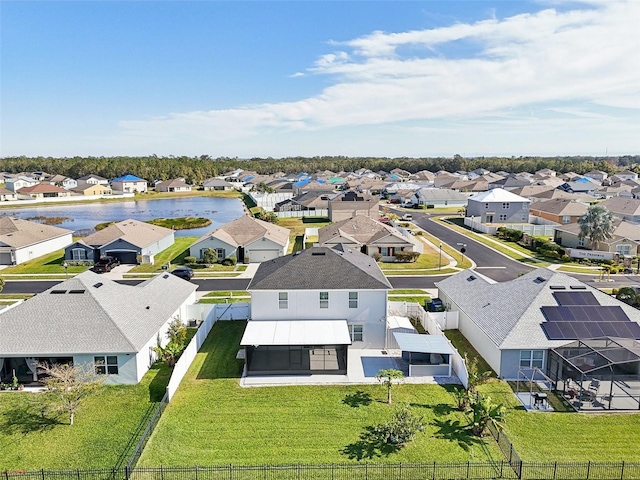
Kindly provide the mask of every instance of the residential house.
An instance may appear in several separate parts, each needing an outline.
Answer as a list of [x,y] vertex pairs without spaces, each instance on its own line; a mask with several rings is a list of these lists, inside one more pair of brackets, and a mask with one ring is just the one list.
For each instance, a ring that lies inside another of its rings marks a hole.
[[588,206],[584,203],[579,202],[569,199],[553,199],[549,200],[536,201],[530,205],[530,214],[548,220],[561,224],[576,223],[587,212]]
[[520,174],[518,175],[510,174],[505,177],[499,179],[489,183],[489,189],[498,189],[511,190],[523,187],[531,184],[532,180]]
[[402,251],[413,252],[422,252],[422,245],[410,234],[404,235],[394,228],[379,221],[362,215],[325,226],[318,230],[318,242],[319,246],[332,248],[339,245],[356,250],[371,256],[379,253],[384,261],[394,261],[396,252]]
[[39,223],[5,216],[1,216],[0,221],[0,265],[17,265],[53,252],[63,248],[72,242],[72,231],[70,230]]
[[56,285],[13,308],[0,313],[0,377],[5,380],[15,371],[21,381],[39,380],[35,362],[71,362],[75,365],[93,365],[96,375],[105,375],[105,384],[135,384],[139,382],[157,358],[153,349],[158,345],[164,346],[168,343],[167,332],[170,322],[177,319],[185,323],[189,320],[187,306],[194,303],[197,286],[167,273],[156,276],[137,285],[121,284],[87,270],[79,275]]
[[32,178],[21,175],[19,176],[9,177],[5,179],[5,187],[12,192],[16,192],[23,188],[32,186],[36,185],[40,182]]
[[482,223],[528,223],[529,219],[529,209],[531,201],[523,197],[514,194],[504,189],[495,188],[491,190],[477,194],[468,198],[468,202],[465,216],[474,218],[478,220]]
[[557,172],[553,170],[546,168],[534,172],[536,173],[534,174],[544,177],[553,176],[554,178],[557,174]]
[[67,190],[61,187],[47,183],[38,183],[38,184],[31,186],[21,188],[16,192],[19,198],[28,199],[62,198],[71,196],[71,193]]
[[432,205],[435,207],[441,207],[445,206],[454,207],[466,207],[469,196],[463,193],[454,190],[435,188],[422,188],[414,192],[414,197],[411,202],[413,203],[426,206]]
[[[497,283],[472,270],[463,271],[436,283],[438,295],[446,307],[446,313],[442,320],[446,329],[458,329],[502,379],[521,379],[520,370],[537,368],[549,373],[549,350],[579,339],[620,335],[624,332],[633,332],[640,329],[640,311],[568,275],[544,268],[539,268],[513,280]],[[637,325],[630,330],[626,328],[618,330],[609,325],[604,325],[600,328],[587,329],[583,323],[591,319],[583,308],[599,311],[598,318],[604,319],[606,323],[618,321]],[[567,329],[562,336],[558,335],[557,320],[558,309],[563,308],[569,310],[581,305],[589,305],[576,310],[578,316],[572,324],[575,328]]]
[[634,172],[629,170],[624,170],[626,171],[619,172],[611,177],[615,177],[615,180],[626,181],[630,181],[637,182],[638,180],[638,174]]
[[101,195],[110,195],[113,193],[111,188],[108,184],[104,185],[105,184],[85,183],[81,183],[76,187],[71,190],[76,193],[87,196],[88,195],[94,196]]
[[57,174],[59,175],[55,175],[48,180],[47,182],[55,185],[60,186],[68,190],[72,190],[73,188],[77,187],[78,183],[75,179]]
[[379,197],[362,193],[358,193],[353,191],[348,191],[335,196],[328,201],[329,217],[332,222],[336,222],[359,215],[365,215],[375,219],[379,217]]
[[322,247],[315,247],[262,263],[247,288],[251,294],[252,314],[240,344],[245,349],[246,375],[301,374],[348,374],[348,349],[382,349],[386,347],[387,291],[392,287],[372,257],[353,250],[338,250]]
[[606,172],[597,170],[593,170],[591,171],[586,173],[585,176],[590,178],[597,182],[601,183],[605,180],[607,179],[608,175]]
[[81,177],[77,179],[78,185],[87,184],[109,186],[109,180],[103,177],[97,175],[93,175],[89,174],[91,175],[86,175]]
[[559,186],[557,188],[563,191],[571,193],[579,193],[591,195],[595,196],[595,193],[598,188],[600,188],[600,184],[597,184],[588,178],[584,178],[576,181],[566,182]]
[[579,224],[570,224],[559,226],[555,228],[554,239],[555,243],[564,247],[573,248],[581,248],[600,251],[616,253],[620,255],[636,255],[640,253],[640,225],[620,219],[614,220],[614,228],[611,239],[603,240],[595,244],[590,241],[589,238],[580,236],[581,230]]
[[640,223],[640,199],[635,198],[613,197],[599,203],[599,205],[603,206],[615,215],[631,222]]
[[313,211],[320,210],[327,211],[329,199],[334,193],[330,190],[312,190],[282,201],[277,203],[274,208],[274,212],[301,211]]
[[170,180],[162,181],[155,185],[155,190],[159,192],[170,192],[174,193],[183,192],[191,192],[192,186],[188,184],[182,179],[174,179]]
[[219,260],[234,256],[238,262],[253,263],[262,262],[283,256],[287,253],[289,245],[290,230],[246,215],[227,223],[207,233],[190,246],[190,255],[201,260],[203,251],[208,248],[215,250]]
[[18,199],[16,193],[3,187],[0,187],[0,201],[13,201]]
[[114,194],[131,193],[146,193],[148,190],[148,186],[147,181],[134,175],[128,174],[123,176],[112,179],[110,184]]
[[[203,182],[203,189],[206,191],[230,191],[234,189],[233,184],[225,180],[217,178],[209,178]],[[234,177],[228,177],[231,178],[236,178]]]
[[104,256],[111,256],[116,258],[124,264],[153,263],[153,256],[174,244],[174,230],[132,219],[128,219],[113,224],[73,243],[65,248],[65,259],[71,261],[95,261]]

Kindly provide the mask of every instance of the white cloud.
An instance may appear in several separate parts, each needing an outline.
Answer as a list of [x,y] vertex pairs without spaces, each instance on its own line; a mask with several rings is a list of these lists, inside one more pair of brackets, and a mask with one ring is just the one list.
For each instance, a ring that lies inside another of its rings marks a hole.
[[[439,28],[392,33],[379,31],[342,43],[331,43],[337,50],[318,58],[305,74],[299,71],[291,76],[325,75],[336,81],[315,96],[296,101],[242,106],[234,109],[176,113],[157,118],[120,122],[126,137],[159,141],[176,146],[192,142],[211,147],[254,136],[256,154],[275,154],[259,148],[273,144],[266,139],[278,134],[295,144],[294,135],[311,135],[324,139],[337,128],[355,128],[378,125],[395,125],[394,131],[408,141],[422,122],[459,120],[466,130],[473,128],[480,129],[488,119],[500,116],[506,120],[500,126],[502,134],[511,127],[518,128],[519,119],[534,105],[556,119],[552,129],[583,127],[598,136],[593,124],[576,124],[576,118],[585,119],[607,116],[614,125],[628,125],[614,136],[628,148],[638,146],[639,118],[624,110],[640,108],[640,36],[636,33],[640,14],[640,2],[594,2],[592,7],[559,12],[553,9],[501,19],[491,18],[473,23],[461,23]],[[456,42],[466,42],[474,47],[466,57],[454,56]],[[535,123],[536,134],[543,142],[544,123]],[[549,135],[559,141],[564,137]]]

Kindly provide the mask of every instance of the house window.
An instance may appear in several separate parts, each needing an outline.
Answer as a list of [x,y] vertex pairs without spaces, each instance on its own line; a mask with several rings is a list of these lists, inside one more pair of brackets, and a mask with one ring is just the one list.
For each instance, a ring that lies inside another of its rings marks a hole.
[[112,375],[118,375],[118,360],[117,356],[95,356],[94,359],[95,371],[96,375],[103,375],[107,374]]
[[363,340],[363,325],[349,325],[348,324],[350,337],[352,342],[362,342]]
[[320,292],[319,295],[319,304],[320,308],[329,308],[329,292]]
[[506,221],[507,219],[507,215],[505,214],[500,214],[499,217],[499,221]]
[[488,209],[489,207],[489,203],[485,203],[485,209]]
[[525,368],[537,368],[542,369],[543,365],[544,351],[542,350],[520,350],[520,367]]
[[578,245],[580,247],[584,247],[585,245],[585,239],[583,238],[578,238],[577,246]]
[[620,244],[616,246],[616,252],[621,255],[629,255],[631,250],[631,245],[629,244]]
[[279,309],[288,309],[288,292],[279,292],[278,296],[279,304]]
[[571,216],[568,215],[564,215],[562,218],[562,222],[563,224],[567,224],[571,222]]
[[358,292],[349,292],[349,308],[358,308]]
[[216,248],[215,251],[218,259],[222,259],[226,258],[225,253],[225,249],[223,248]]
[[72,260],[86,260],[86,251],[83,249],[72,249]]
[[393,256],[394,254],[395,247],[380,247],[379,246],[381,255],[386,257],[387,256]]
[[505,209],[509,209],[510,207],[510,203],[506,202],[504,203],[502,203],[502,208]]

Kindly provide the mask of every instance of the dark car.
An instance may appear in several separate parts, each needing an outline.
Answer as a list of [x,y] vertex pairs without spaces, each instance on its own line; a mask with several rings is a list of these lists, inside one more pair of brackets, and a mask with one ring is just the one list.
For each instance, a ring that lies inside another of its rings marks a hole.
[[441,299],[439,298],[434,298],[429,302],[425,302],[425,310],[432,312],[440,312],[445,311],[445,308]]
[[188,267],[179,267],[170,272],[174,275],[178,276],[178,277],[188,281],[194,276],[194,273],[192,269]]
[[95,273],[105,273],[110,271],[116,266],[120,265],[120,261],[117,258],[109,256],[104,256],[97,261],[94,265],[92,269]]

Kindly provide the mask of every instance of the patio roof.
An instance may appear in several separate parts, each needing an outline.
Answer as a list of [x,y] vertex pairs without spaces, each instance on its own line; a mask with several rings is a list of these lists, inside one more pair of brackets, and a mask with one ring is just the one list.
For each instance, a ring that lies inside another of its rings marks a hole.
[[453,354],[454,352],[446,337],[442,335],[429,335],[421,334],[399,333],[394,332],[393,334],[399,346],[402,351],[417,353]]
[[640,362],[640,342],[633,339],[609,337],[586,339],[578,340],[554,349],[553,351],[568,362],[579,371],[583,373],[592,372],[610,366],[627,363]]
[[348,326],[346,320],[295,320],[291,321],[285,320],[267,321],[256,320],[248,322],[240,346],[259,346],[312,345],[351,345],[351,341]]

